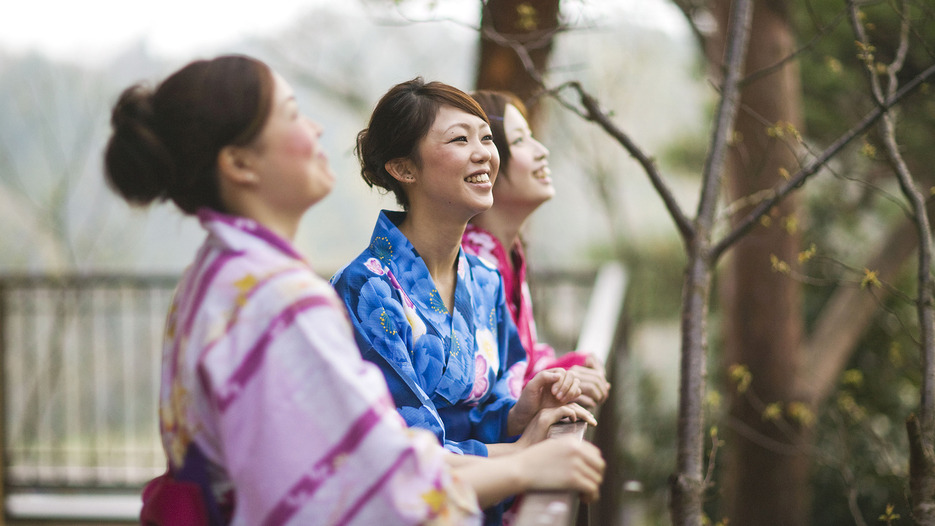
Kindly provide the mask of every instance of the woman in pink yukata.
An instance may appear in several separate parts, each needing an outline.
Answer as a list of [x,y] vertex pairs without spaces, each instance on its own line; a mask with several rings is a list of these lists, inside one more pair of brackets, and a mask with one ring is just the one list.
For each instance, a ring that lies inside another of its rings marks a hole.
[[512,93],[482,90],[472,94],[489,119],[493,140],[500,154],[500,174],[493,187],[493,206],[475,216],[465,230],[462,243],[465,250],[496,264],[503,279],[509,309],[527,354],[528,365],[525,381],[529,381],[537,373],[548,368],[559,367],[572,370],[579,379],[582,395],[578,401],[587,406],[596,406],[605,400],[610,386],[605,378],[602,364],[589,354],[570,352],[556,359],[554,350],[546,344],[538,342],[526,274],[526,264],[520,234],[527,219],[539,206],[553,197],[555,192],[548,167],[548,149],[533,137],[527,122],[525,105]]
[[604,465],[597,452],[572,441],[549,441],[501,460],[464,462],[442,448],[431,433],[408,429],[397,413],[380,370],[360,358],[344,308],[327,282],[318,276],[292,245],[303,213],[330,192],[335,180],[319,141],[321,127],[301,114],[291,87],[263,63],[245,56],[227,56],[189,63],[153,89],[138,84],[124,91],[112,111],[112,134],[104,157],[107,182],[131,204],[142,205],[170,199],[185,213],[197,216],[208,236],[176,289],[166,326],[159,416],[163,443],[169,462],[169,474],[153,481],[145,491],[141,523],[149,525],[478,524],[480,508],[521,490],[565,488],[595,497]]

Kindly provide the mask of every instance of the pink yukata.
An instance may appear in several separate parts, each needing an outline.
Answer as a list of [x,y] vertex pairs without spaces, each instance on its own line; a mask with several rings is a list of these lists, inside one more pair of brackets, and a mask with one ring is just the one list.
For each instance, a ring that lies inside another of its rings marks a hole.
[[173,472],[199,471],[212,523],[250,526],[367,524],[479,524],[481,515],[473,489],[452,477],[444,458],[447,453],[431,433],[407,428],[397,412],[379,368],[361,359],[343,306],[328,283],[317,275],[289,243],[254,221],[202,209],[197,216],[209,235],[177,288],[168,318],[162,369],[160,415],[163,444]]
[[557,359],[554,350],[550,345],[538,342],[529,287],[526,279],[527,271],[526,259],[520,243],[516,242],[509,253],[496,237],[484,229],[472,224],[468,224],[462,238],[462,246],[465,251],[480,257],[495,265],[501,274],[506,294],[506,302],[519,334],[523,346],[526,351],[528,364],[524,380],[524,386],[540,371],[556,367],[567,369],[577,365],[585,365],[587,355],[576,352],[569,352]]

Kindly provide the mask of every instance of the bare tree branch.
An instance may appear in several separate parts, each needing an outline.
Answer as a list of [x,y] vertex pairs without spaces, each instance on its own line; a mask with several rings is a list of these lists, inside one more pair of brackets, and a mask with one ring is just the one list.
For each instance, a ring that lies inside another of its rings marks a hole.
[[[710,229],[717,203],[721,177],[726,158],[728,145],[733,136],[734,126],[740,98],[740,81],[749,38],[749,30],[752,22],[753,10],[752,2],[737,1],[733,3],[727,38],[728,47],[726,51],[726,71],[721,91],[721,98],[715,116],[715,125],[711,133],[710,148],[702,173],[702,186],[696,221],[696,228]],[[711,232],[705,232],[704,237],[708,236]]]
[[696,41],[700,49],[704,49],[707,42],[707,37],[698,26],[693,15],[693,12],[696,7],[688,0],[671,0],[679,9],[683,14]]
[[913,93],[927,80],[935,75],[935,64],[933,64],[900,89],[892,96],[888,98],[882,106],[875,108],[853,127],[790,178],[788,182],[778,188],[774,197],[763,202],[755,208],[724,237],[712,249],[710,253],[711,260],[717,260],[725,250],[742,237],[756,224],[760,217],[767,212],[787,195],[794,190],[802,186],[806,180],[819,171],[826,163],[855,138],[861,135],[879,120],[887,110],[895,105],[907,96]]
[[[921,439],[925,448],[932,448],[935,441],[935,306],[933,300],[931,265],[934,251],[930,223],[925,204],[925,199],[917,188],[896,142],[895,120],[891,112],[887,111],[883,116],[881,130],[889,161],[896,175],[901,188],[913,211],[919,243],[917,284],[918,288],[917,307],[921,343],[922,365],[922,378],[919,420],[922,432]],[[874,97],[878,105],[884,106],[887,96],[891,97],[897,86],[896,75],[904,63],[908,48],[909,20],[901,11],[902,22],[899,47],[896,58],[886,69],[889,82],[886,96],[884,95],[867,36],[859,17],[859,10],[854,0],[848,0],[851,23],[857,36],[866,65],[865,71]],[[931,505],[932,495],[925,500]]]
[[827,26],[820,28],[819,33],[803,46],[773,65],[750,74],[740,81],[741,86],[745,86],[778,70],[795,59],[801,54],[813,47],[824,37],[836,27],[845,18],[846,10],[843,10],[838,13],[833,21]]
[[662,199],[668,211],[672,217],[684,241],[688,242],[694,236],[694,227],[679,206],[673,194],[659,172],[654,159],[646,155],[627,134],[618,128],[600,107],[596,99],[584,90],[580,83],[576,81],[572,81],[561,86],[552,92],[556,93],[564,87],[570,87],[577,91],[580,97],[582,105],[586,108],[587,113],[577,112],[588,120],[598,124],[630,153],[640,164],[649,177],[652,184]]

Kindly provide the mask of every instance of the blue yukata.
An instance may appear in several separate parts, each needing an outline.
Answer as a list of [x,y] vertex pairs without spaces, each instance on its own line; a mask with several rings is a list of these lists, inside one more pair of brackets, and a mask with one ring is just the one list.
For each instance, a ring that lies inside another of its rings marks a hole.
[[332,278],[332,283],[348,309],[358,345],[365,359],[375,363],[383,371],[398,410],[408,425],[431,430],[446,448],[457,453],[487,456],[487,443],[507,442],[507,418],[521,391],[526,367],[526,354],[507,306],[501,278],[495,267],[461,250],[458,257],[457,278],[453,313],[447,310],[424,262],[413,246],[397,227],[405,217],[405,212],[382,211],[378,219],[368,248]]

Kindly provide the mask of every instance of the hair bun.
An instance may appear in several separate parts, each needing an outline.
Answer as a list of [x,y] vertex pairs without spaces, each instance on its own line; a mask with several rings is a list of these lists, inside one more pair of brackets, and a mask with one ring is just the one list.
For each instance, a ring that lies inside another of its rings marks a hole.
[[153,91],[142,85],[135,85],[123,91],[112,111],[111,122],[113,132],[105,152],[105,174],[110,185],[129,202],[144,205],[158,199],[163,200],[168,197],[170,181],[174,170],[170,156],[155,127],[153,105]]

